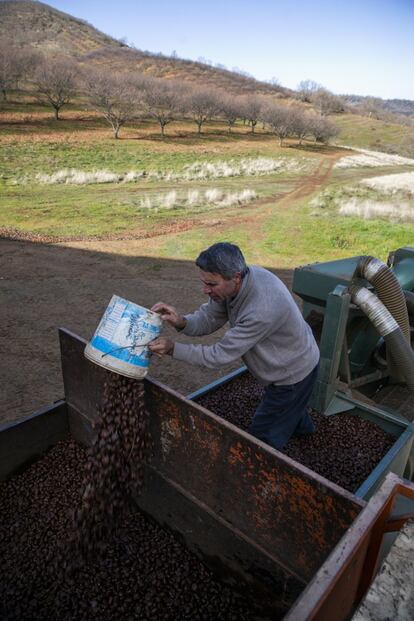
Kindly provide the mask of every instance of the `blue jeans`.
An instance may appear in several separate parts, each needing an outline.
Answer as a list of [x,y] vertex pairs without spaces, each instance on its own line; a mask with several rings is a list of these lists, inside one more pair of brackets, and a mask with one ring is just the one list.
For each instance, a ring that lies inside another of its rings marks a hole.
[[248,431],[257,438],[277,449],[282,449],[287,443],[292,435],[300,435],[312,433],[315,428],[307,409],[307,405],[317,378],[318,364],[310,374],[298,383],[290,385],[277,385],[271,384],[266,386],[263,398],[256,411]]

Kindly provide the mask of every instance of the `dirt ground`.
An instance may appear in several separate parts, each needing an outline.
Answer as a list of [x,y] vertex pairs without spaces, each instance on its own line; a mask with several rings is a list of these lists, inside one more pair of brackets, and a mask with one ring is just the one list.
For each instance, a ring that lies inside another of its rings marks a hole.
[[[139,241],[85,242],[78,245],[50,244],[0,239],[1,260],[0,283],[0,326],[1,368],[0,423],[22,419],[41,407],[63,397],[58,336],[58,327],[63,326],[87,339],[91,337],[112,295],[116,294],[147,307],[160,300],[176,305],[183,312],[189,312],[205,301],[197,275],[197,269],[192,262],[147,258],[139,255]],[[192,367],[168,358],[152,362],[150,374],[183,394],[187,394],[240,366],[241,361],[218,371]],[[275,271],[289,285],[291,270]],[[196,342],[212,343],[220,336],[220,332]],[[180,335],[178,340],[189,343],[190,338]],[[167,328],[166,333],[175,331]]]

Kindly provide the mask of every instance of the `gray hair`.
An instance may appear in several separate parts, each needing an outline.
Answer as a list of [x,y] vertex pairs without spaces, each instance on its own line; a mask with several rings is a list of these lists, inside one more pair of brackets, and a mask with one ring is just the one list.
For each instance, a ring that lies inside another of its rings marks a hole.
[[245,275],[248,269],[243,255],[239,247],[228,242],[220,242],[213,245],[201,252],[196,261],[196,265],[202,270],[207,272],[220,274],[225,280],[229,280],[234,277],[237,273],[241,273],[242,277]]

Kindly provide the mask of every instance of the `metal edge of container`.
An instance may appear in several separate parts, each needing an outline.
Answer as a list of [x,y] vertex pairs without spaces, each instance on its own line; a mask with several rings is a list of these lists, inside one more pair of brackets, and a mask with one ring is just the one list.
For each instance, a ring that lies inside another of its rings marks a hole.
[[44,454],[59,441],[69,436],[69,424],[66,400],[59,400],[52,404],[43,407],[29,415],[14,421],[0,425],[0,480],[4,480],[19,473]]
[[4,422],[6,423],[0,423],[0,433],[16,428],[23,424],[27,423],[40,417],[44,415],[58,410],[62,406],[66,404],[65,399],[60,399],[52,403],[42,407],[27,415],[15,420]]
[[[385,477],[389,472],[393,472],[399,476],[403,476],[404,471],[413,442],[414,432],[414,422],[408,425],[403,433],[399,436],[394,444],[390,448],[360,487],[354,492],[356,496],[363,498],[367,500],[373,495]],[[397,466],[396,468],[399,472],[392,470],[392,466]],[[406,453],[406,460],[404,456],[399,465],[398,463],[402,457]]]
[[[407,497],[413,497],[414,487],[412,483],[403,482],[395,473],[388,473],[381,485],[332,551],[284,618],[288,621],[329,621],[333,619],[349,621],[370,583],[378,568],[379,554],[382,539],[387,530],[387,524],[395,497],[402,494]],[[395,526],[396,532],[401,527]]]
[[243,366],[212,382],[207,385],[200,388],[186,396],[186,399],[190,400],[194,400],[197,398],[202,396],[208,392],[215,389],[237,377],[243,375],[248,370],[246,366]]

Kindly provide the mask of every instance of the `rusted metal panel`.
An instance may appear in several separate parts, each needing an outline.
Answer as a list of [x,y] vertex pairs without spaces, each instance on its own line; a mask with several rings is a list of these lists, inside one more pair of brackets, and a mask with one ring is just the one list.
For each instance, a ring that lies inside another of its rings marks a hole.
[[197,555],[213,572],[218,579],[240,591],[254,602],[260,602],[261,612],[266,612],[269,619],[275,620],[283,617],[306,586],[305,582],[294,576],[281,565],[279,559],[272,557],[269,552],[259,547],[254,540],[243,535],[235,526],[231,526],[196,498],[190,495],[172,481],[161,476],[159,472],[150,467],[143,492],[136,500],[140,509],[147,513],[159,523],[173,531],[176,538]]
[[167,388],[152,382],[147,388],[153,438],[155,443],[154,467],[165,476],[180,483],[189,493],[198,498],[229,523],[237,525],[241,532],[253,538],[261,547],[277,557],[282,565],[303,580],[309,580],[359,512],[365,503],[322,477],[196,404],[188,401]]
[[85,360],[83,354],[87,341],[79,337],[68,330],[60,328],[59,333],[64,390],[66,402],[76,410],[85,415],[92,421],[96,418],[96,408],[101,399],[102,389],[107,372],[105,369],[94,364],[85,364]]
[[414,485],[400,479],[393,473],[389,473],[381,486],[332,552],[284,619],[286,621],[341,621],[349,618],[363,597],[372,580],[378,564],[379,553],[384,533],[388,530],[387,526],[396,496],[400,494],[414,501]]
[[[151,414],[150,420],[154,449],[152,467],[161,477],[172,482],[205,506],[229,528],[235,528],[277,561],[282,568],[301,581],[308,581],[364,506],[364,502],[318,475],[160,383],[150,379],[145,380],[147,404]],[[61,331],[62,359],[66,397],[70,407],[92,420],[106,373],[103,369],[87,361],[83,355],[85,341],[66,331]]]
[[67,437],[69,431],[66,404],[63,400],[41,409],[27,417],[16,422],[0,426],[0,480],[4,480],[23,469],[38,458],[59,441]]
[[[317,578],[311,582],[313,591],[309,593],[307,588],[284,618],[284,621],[341,621],[349,617],[349,613],[353,610],[357,595],[361,574],[364,564],[370,534],[366,534],[363,538],[357,553],[347,562],[342,558],[340,552],[334,561],[341,566],[343,571],[339,579],[333,584],[327,585],[324,579],[330,571],[336,570],[334,562],[323,564],[323,576],[318,571]],[[315,599],[309,602],[310,596],[314,594]],[[341,542],[337,547],[341,549]]]

